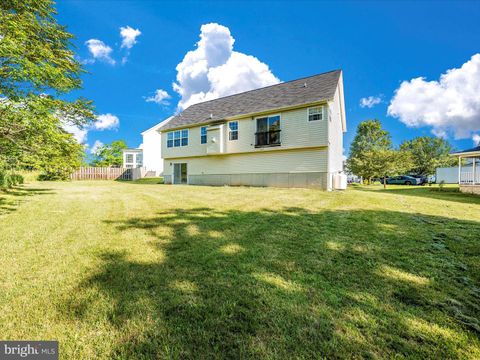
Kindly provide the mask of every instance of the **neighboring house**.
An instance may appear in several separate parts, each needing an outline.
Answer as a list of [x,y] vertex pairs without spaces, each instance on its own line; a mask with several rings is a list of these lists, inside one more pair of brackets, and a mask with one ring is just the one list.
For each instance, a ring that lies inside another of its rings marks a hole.
[[[460,191],[464,192],[477,194],[480,195],[480,170],[478,164],[480,157],[480,146],[477,147],[453,153],[450,155],[458,157],[458,178],[457,176]],[[470,169],[465,169],[464,164],[470,165]]]
[[123,167],[128,168],[133,168],[142,167],[143,165],[143,153],[142,149],[136,148],[129,148],[123,150]]
[[[442,167],[436,168],[435,181],[438,184],[444,182],[442,183],[449,184],[458,184],[459,178],[459,174],[458,176],[459,171],[458,166],[454,167]],[[471,172],[472,170],[472,166],[470,165],[463,165],[461,171],[462,172]]]
[[133,149],[125,149],[123,157],[123,166],[128,168],[133,167],[144,167],[145,169],[146,176],[161,176],[163,172],[163,160],[161,154],[161,137],[159,129],[170,121],[174,117],[170,117],[141,133],[143,138],[143,143],[139,148]]
[[142,133],[143,141],[142,145],[143,153],[143,165],[149,175],[154,176],[161,176],[163,172],[164,163],[161,154],[161,135],[159,131],[162,127],[166,125],[174,117],[171,117],[164,120],[158,124],[143,132]]
[[342,73],[340,69],[322,74],[283,83],[192,105],[172,118],[160,128],[165,182],[177,184],[268,186],[289,187],[315,187],[332,190],[333,176],[342,172],[343,134],[346,130],[346,123]]

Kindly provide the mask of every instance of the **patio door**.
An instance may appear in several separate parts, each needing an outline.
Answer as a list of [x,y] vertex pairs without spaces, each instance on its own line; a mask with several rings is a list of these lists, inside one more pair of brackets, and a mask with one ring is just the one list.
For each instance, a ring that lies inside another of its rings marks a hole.
[[187,164],[185,163],[174,163],[173,182],[175,184],[187,184]]

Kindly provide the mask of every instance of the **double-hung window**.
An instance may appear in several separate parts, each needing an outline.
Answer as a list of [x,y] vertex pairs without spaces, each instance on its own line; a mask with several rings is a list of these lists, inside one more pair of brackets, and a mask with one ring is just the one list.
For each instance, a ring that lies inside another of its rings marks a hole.
[[188,144],[188,129],[186,129],[181,131],[181,146],[187,146]]
[[309,108],[308,111],[308,121],[314,121],[323,120],[323,107],[321,106],[317,107]]
[[183,130],[174,131],[167,133],[167,148],[185,146],[189,145],[188,144],[188,128]]
[[266,146],[277,146],[281,144],[280,139],[280,115],[274,115],[276,116],[271,116],[259,118],[256,119],[257,123],[257,130],[255,138],[255,146],[259,147]]
[[205,126],[203,127],[201,127],[201,144],[206,144],[207,142],[207,127]]
[[169,148],[173,147],[174,143],[174,134],[173,132],[169,132],[168,134],[167,132],[167,148]]
[[229,140],[238,140],[238,121],[232,121],[228,123],[229,127]]

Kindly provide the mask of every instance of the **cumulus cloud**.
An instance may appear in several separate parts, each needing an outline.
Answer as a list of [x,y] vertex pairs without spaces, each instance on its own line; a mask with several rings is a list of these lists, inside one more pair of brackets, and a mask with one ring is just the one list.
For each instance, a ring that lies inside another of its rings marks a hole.
[[99,131],[117,129],[120,122],[118,117],[109,113],[97,116],[97,120],[91,126],[80,127],[76,125],[65,122],[63,126],[64,130],[72,134],[77,141],[82,144],[85,144],[87,140],[88,132],[92,130],[96,130]]
[[395,92],[388,109],[388,115],[395,117],[405,124],[410,127],[417,127],[428,126],[432,128],[432,132],[438,136],[445,136],[449,133],[453,133],[456,139],[469,138],[475,132],[480,130],[480,54],[476,54],[459,68],[450,69],[440,76],[439,80],[428,81],[423,77],[416,78],[402,82],[400,86]]
[[480,134],[474,134],[472,137],[472,139],[475,147],[476,146],[480,146]]
[[196,103],[253,89],[279,83],[280,81],[271,71],[267,65],[256,58],[233,50],[233,46],[235,41],[227,27],[214,23],[201,25],[200,39],[197,43],[196,49],[188,52],[176,68],[177,72],[176,81],[172,86],[181,98],[177,107],[181,110]]
[[360,99],[360,107],[365,108],[371,108],[376,105],[380,104],[382,101],[382,97],[380,96],[370,96],[365,98],[365,97]]
[[80,128],[79,126],[72,124],[63,124],[63,129],[67,132],[73,135],[73,136],[80,144],[84,144],[85,143],[87,139],[88,129],[86,128]]
[[113,51],[111,47],[107,45],[102,41],[97,39],[90,39],[85,42],[90,53],[92,57],[92,59],[86,61],[92,64],[96,60],[103,61],[112,65],[115,65],[115,60],[111,56],[112,51]]
[[114,129],[118,128],[119,124],[119,118],[116,116],[109,113],[105,114],[102,114],[97,116],[97,121],[94,122],[93,127],[97,130],[103,130]]
[[105,145],[101,142],[102,141],[96,140],[90,150],[91,155],[92,154],[96,154],[99,149],[100,148]]
[[161,89],[157,89],[154,95],[146,98],[146,102],[154,102],[158,104],[164,105],[168,105],[169,104],[168,99],[172,98],[171,97],[165,90]]
[[122,38],[121,48],[125,48],[130,49],[137,43],[136,39],[140,34],[141,36],[141,32],[139,29],[135,29],[129,26],[125,26],[127,27],[121,27],[120,30],[120,35]]

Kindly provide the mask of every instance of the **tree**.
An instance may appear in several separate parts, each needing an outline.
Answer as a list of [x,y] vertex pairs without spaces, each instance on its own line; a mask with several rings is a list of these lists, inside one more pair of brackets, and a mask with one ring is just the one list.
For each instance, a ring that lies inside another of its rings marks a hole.
[[94,155],[94,160],[92,161],[92,165],[101,167],[110,166],[122,166],[123,158],[123,154],[122,150],[126,149],[127,147],[126,143],[122,140],[117,140],[109,144],[104,145],[98,148]]
[[457,160],[449,155],[452,150],[450,143],[448,141],[441,138],[436,138],[428,136],[424,136],[422,137],[418,137],[411,140],[405,141],[401,144],[400,149],[410,153],[412,158],[412,167],[410,170],[411,173],[424,176],[431,175],[435,173],[437,167],[446,166],[455,166]]
[[374,160],[376,168],[376,176],[383,179],[384,188],[386,188],[386,178],[389,177],[399,175],[409,171],[412,166],[412,157],[410,153],[402,150],[387,149],[385,150],[378,150],[370,154]]
[[375,119],[361,122],[357,128],[357,132],[350,148],[350,155],[347,161],[347,168],[356,175],[361,176],[365,179],[368,179],[369,184],[374,176],[378,176],[378,163],[376,157],[376,152],[390,150],[392,145],[388,131],[382,129],[380,121]]
[[80,75],[83,71],[79,62],[75,60],[71,42],[72,36],[53,18],[56,13],[51,0],[3,0],[0,4],[0,166],[28,166],[53,171],[61,165],[63,169],[78,167],[83,149],[63,127],[69,123],[80,127],[87,126],[94,118],[92,102],[81,98],[69,102],[63,98],[64,94],[81,87]]

